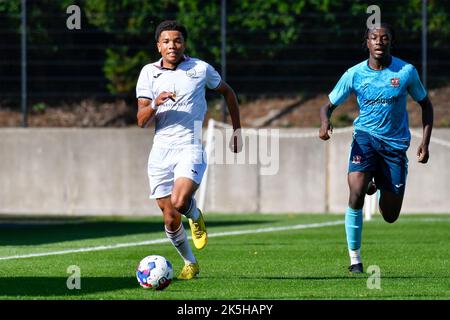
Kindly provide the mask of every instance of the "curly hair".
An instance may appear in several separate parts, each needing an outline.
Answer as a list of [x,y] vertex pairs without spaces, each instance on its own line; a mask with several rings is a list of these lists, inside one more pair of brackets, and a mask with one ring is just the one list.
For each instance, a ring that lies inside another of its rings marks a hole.
[[188,37],[187,29],[181,24],[179,22],[172,20],[165,20],[158,25],[155,32],[155,39],[157,43],[158,41],[160,36],[163,31],[174,31],[172,30],[179,31],[183,35],[184,41],[186,41]]

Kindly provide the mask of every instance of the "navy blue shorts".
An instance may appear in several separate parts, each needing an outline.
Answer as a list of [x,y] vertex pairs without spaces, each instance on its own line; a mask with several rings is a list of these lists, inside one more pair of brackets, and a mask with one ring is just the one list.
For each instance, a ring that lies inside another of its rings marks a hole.
[[356,130],[353,135],[353,139],[351,147],[348,172],[372,172],[376,184],[378,189],[390,191],[399,195],[403,195],[405,190],[405,186],[408,169],[408,159],[406,154],[406,150],[399,150],[393,148],[383,141],[375,137],[364,131]]

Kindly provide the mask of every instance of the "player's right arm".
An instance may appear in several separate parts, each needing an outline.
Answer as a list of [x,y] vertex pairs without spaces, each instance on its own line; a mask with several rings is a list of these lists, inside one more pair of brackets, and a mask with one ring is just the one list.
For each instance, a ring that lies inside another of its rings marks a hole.
[[319,132],[319,136],[322,140],[326,140],[330,139],[330,135],[332,134],[333,128],[330,120],[332,112],[336,107],[329,100],[327,103],[323,105],[320,109],[320,113],[321,125]]
[[137,121],[139,127],[144,128],[148,126],[148,125],[154,117],[155,114],[158,107],[169,99],[173,99],[173,94],[174,93],[170,92],[162,91],[154,101],[150,99],[146,98],[138,98],[138,104]]
[[328,97],[329,99],[327,103],[323,105],[320,109],[320,114],[321,126],[319,131],[319,135],[320,139],[325,140],[329,140],[333,129],[330,119],[332,113],[336,107],[345,101],[353,89],[353,71],[350,69],[343,74],[336,85],[333,90]]
[[137,122],[139,127],[144,128],[150,123],[150,121],[154,116],[156,112],[156,109],[151,108],[152,102],[152,100],[144,98],[138,98],[138,103]]
[[136,87],[136,93],[138,109],[137,116],[137,123],[139,127],[143,128],[147,127],[153,118],[156,113],[158,106],[166,102],[167,100],[172,98],[173,93],[169,92],[161,92],[155,99],[155,95],[152,90],[153,84],[152,79],[152,73],[149,65],[143,67],[139,75]]

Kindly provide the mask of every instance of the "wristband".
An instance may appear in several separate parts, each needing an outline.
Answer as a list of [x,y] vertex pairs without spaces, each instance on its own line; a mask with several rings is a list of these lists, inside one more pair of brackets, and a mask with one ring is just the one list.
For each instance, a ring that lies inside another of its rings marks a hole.
[[154,110],[157,110],[157,107],[155,103],[155,100],[152,100],[150,107]]

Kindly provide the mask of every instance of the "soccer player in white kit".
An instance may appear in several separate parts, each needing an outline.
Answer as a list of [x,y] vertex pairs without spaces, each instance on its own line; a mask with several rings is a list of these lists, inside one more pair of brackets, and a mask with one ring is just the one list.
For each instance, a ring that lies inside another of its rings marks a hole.
[[232,88],[224,81],[213,67],[204,61],[185,55],[187,32],[186,28],[175,21],[164,21],[158,25],[155,35],[158,50],[162,57],[159,61],[145,65],[141,70],[136,89],[138,104],[137,122],[140,127],[147,127],[151,120],[155,118],[155,135],[148,162],[148,172],[150,187],[150,198],[155,199],[163,214],[166,234],[184,261],[184,266],[177,279],[188,280],[199,274],[199,265],[190,247],[182,222],[182,214],[189,219],[193,242],[197,249],[201,249],[207,244],[207,231],[202,213],[196,206],[194,194],[201,182],[206,166],[201,139],[201,130],[207,107],[205,96],[205,88],[213,89],[224,96],[231,118],[234,132],[230,144],[232,151],[236,153],[242,149],[242,140],[240,134],[240,121],[237,97]]

